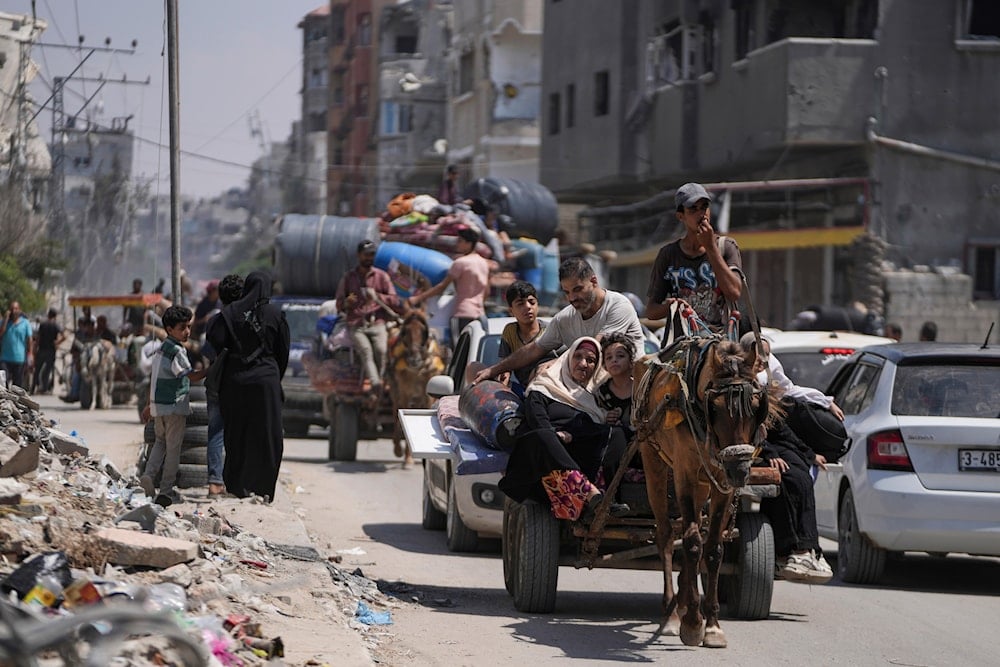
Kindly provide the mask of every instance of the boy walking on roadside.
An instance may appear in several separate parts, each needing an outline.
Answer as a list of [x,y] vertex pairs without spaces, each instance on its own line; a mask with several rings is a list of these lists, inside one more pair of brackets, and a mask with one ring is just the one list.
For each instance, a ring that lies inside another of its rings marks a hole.
[[[193,314],[189,308],[181,306],[170,306],[164,313],[162,318],[167,337],[154,355],[148,402],[142,413],[143,423],[148,422],[151,417],[155,420],[155,440],[140,478],[140,485],[148,496],[153,497],[155,503],[165,507],[182,500],[174,487],[178,469],[187,416],[190,412],[188,393],[191,380],[199,380],[205,375],[205,370],[193,371],[184,345],[190,336]],[[160,477],[159,494],[155,493],[155,480]]]

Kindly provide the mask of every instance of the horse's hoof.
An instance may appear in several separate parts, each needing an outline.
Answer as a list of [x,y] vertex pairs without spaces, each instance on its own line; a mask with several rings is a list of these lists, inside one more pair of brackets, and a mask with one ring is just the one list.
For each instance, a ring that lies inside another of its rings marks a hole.
[[704,641],[702,645],[707,648],[727,648],[727,641],[724,633],[721,628],[717,627],[705,629]]
[[414,465],[414,460],[412,456],[407,456],[404,460],[402,467],[404,469],[409,469]]
[[662,626],[662,634],[666,636],[680,636],[680,622],[678,618],[671,618]]
[[401,442],[393,442],[393,448],[394,456],[398,458],[403,457],[403,448]]
[[696,626],[687,625],[682,623],[680,629],[680,636],[683,643],[688,646],[701,646],[705,637],[705,622],[703,621]]

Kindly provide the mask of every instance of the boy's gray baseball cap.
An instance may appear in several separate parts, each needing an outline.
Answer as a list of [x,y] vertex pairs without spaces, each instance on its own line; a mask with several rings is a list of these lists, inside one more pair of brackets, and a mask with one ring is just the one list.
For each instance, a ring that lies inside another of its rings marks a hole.
[[701,199],[713,200],[711,194],[701,185],[697,183],[686,183],[676,190],[675,197],[675,209],[679,207],[692,207]]

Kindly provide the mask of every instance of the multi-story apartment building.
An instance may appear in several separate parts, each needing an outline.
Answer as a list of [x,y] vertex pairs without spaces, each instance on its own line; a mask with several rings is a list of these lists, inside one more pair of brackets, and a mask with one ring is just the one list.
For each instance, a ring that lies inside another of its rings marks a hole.
[[450,67],[450,87],[447,114],[447,161],[459,165],[463,181],[483,177],[507,177],[529,182],[538,182],[539,122],[542,66],[541,59],[543,6],[539,0],[453,0],[454,26],[448,58]]
[[297,194],[301,200],[298,204],[297,212],[318,214],[326,212],[327,144],[327,117],[329,102],[329,43],[330,7],[328,3],[308,13],[297,26],[302,30],[303,58],[301,100],[301,118],[294,128],[293,177],[300,179],[302,185]]
[[401,191],[436,194],[445,166],[446,149],[445,112],[448,79],[445,58],[450,35],[451,3],[432,0],[412,0],[383,8],[379,23],[379,68],[377,146],[376,205],[382,206]]
[[373,215],[379,206],[374,197],[376,161],[373,123],[377,109],[376,103],[378,36],[375,21],[390,0],[331,0],[328,40],[330,57],[328,130],[327,211],[333,215]]
[[996,123],[1000,96],[1000,12],[987,0],[848,0],[840,3],[815,0],[545,0],[542,180],[560,199],[592,206],[581,217],[584,239],[619,252],[612,274],[616,288],[643,293],[656,249],[679,232],[673,213],[672,189],[687,181],[707,182],[727,203],[715,212],[727,215],[729,233],[739,241],[761,315],[779,325],[810,303],[846,303],[859,297],[850,276],[868,276],[849,251],[854,240],[867,231],[887,242],[886,258],[899,265],[952,264],[972,275],[977,296],[1000,299],[1000,124]]

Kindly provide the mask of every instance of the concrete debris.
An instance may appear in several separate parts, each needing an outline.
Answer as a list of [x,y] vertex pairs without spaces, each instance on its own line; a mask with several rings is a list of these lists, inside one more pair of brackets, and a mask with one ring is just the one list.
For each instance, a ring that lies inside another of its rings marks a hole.
[[[384,606],[391,600],[358,571],[348,575],[310,547],[271,544],[239,527],[230,516],[261,521],[276,509],[271,505],[254,505],[254,499],[227,498],[207,504],[188,502],[166,509],[150,503],[133,475],[123,475],[107,459],[95,460],[81,439],[60,430],[39,411],[38,404],[18,389],[0,389],[0,593],[0,603],[34,609],[33,618],[45,619],[80,613],[91,604],[141,604],[148,610],[168,610],[176,616],[184,633],[200,645],[209,664],[273,665],[285,654],[283,639],[267,634],[268,624],[286,628],[296,606],[287,584],[306,582],[305,560],[327,570],[332,591],[343,598],[341,624],[348,636],[358,598]],[[120,654],[132,665],[178,664],[176,649],[162,635],[133,638]],[[7,582],[25,577],[26,561],[40,563],[37,554],[58,555],[63,564],[63,571],[33,573],[29,593],[14,592]],[[40,614],[36,606],[62,607],[56,614]]]

